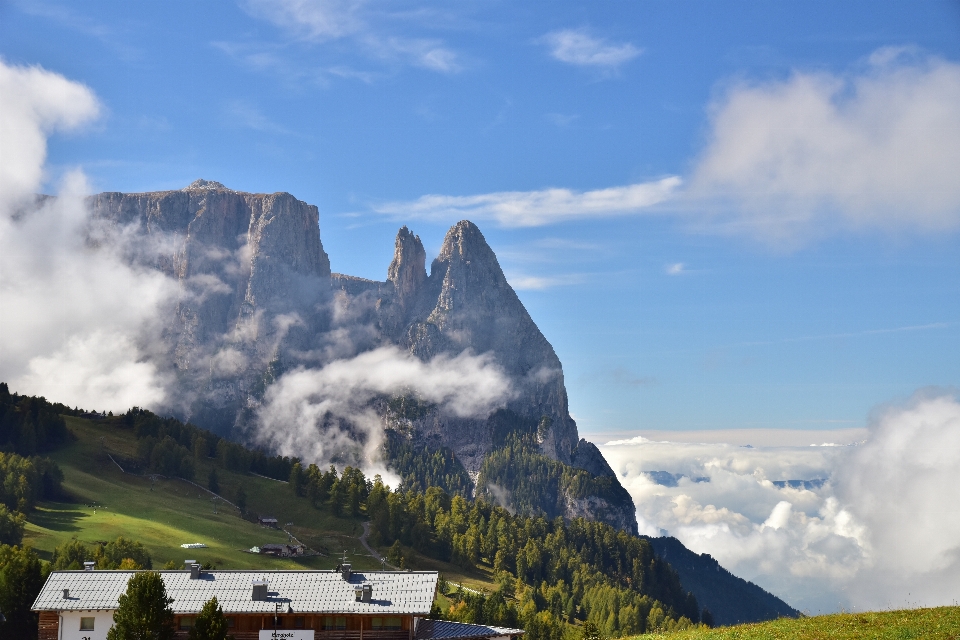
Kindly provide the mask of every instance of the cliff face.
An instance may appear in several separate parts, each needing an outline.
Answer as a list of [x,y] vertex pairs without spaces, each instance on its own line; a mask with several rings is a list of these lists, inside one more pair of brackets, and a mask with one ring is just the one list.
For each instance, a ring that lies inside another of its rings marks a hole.
[[[427,275],[426,254],[420,239],[404,226],[399,232],[386,280],[378,282],[332,273],[320,240],[317,208],[286,194],[252,194],[232,191],[217,183],[199,180],[183,190],[138,194],[105,193],[90,198],[96,216],[122,224],[138,226],[150,249],[138,258],[178,279],[181,295],[165,327],[156,358],[166,361],[178,383],[171,412],[226,435],[250,419],[269,385],[289,370],[316,367],[380,346],[395,345],[425,361],[442,354],[490,354],[510,379],[514,391],[505,408],[518,424],[533,425],[539,455],[586,470],[596,476],[614,476],[594,445],[578,438],[576,425],[569,415],[561,363],[504,276],[495,255],[476,226],[465,220],[451,227]],[[488,417],[457,418],[432,407],[402,421],[404,437],[429,446],[449,448],[474,479],[494,446],[497,424]],[[600,497],[564,497],[566,516],[594,516],[631,531],[636,527],[632,502],[612,504]],[[383,427],[399,429],[401,421],[379,402]]]
[[199,180],[182,190],[139,194],[103,193],[89,199],[96,217],[139,228],[147,246],[141,259],[179,280],[180,294],[173,317],[167,321],[157,357],[166,361],[181,382],[169,410],[219,432],[229,432],[250,398],[262,386],[271,364],[285,361],[284,352],[310,349],[330,322],[322,310],[330,294],[330,264],[319,237],[317,207],[300,201],[289,194],[252,194],[233,191],[218,183]]

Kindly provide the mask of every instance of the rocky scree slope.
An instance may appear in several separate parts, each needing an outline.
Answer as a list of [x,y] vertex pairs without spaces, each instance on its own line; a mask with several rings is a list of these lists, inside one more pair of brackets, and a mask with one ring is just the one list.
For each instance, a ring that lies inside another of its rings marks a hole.
[[[578,437],[576,424],[569,415],[561,362],[505,278],[494,253],[475,224],[463,220],[450,229],[428,275],[421,239],[405,227],[399,230],[385,281],[372,281],[332,272],[320,239],[318,209],[286,193],[252,194],[230,190],[218,183],[200,180],[181,190],[136,194],[104,193],[89,198],[96,217],[139,228],[145,249],[133,258],[164,272],[179,282],[180,296],[165,318],[160,340],[150,348],[155,362],[178,381],[166,411],[224,435],[239,437],[253,419],[266,389],[286,372],[301,367],[314,368],[384,345],[395,345],[426,361],[440,354],[489,354],[510,378],[515,394],[496,415],[465,418],[447,415],[440,408],[410,398],[417,411],[396,410],[397,403],[385,397],[375,404],[384,426],[416,448],[450,450],[474,481],[483,479],[484,463],[514,430],[523,438],[525,455],[556,478],[559,494],[549,505],[531,504],[546,515],[585,516],[636,532],[634,504],[594,445]],[[508,507],[516,487],[506,486]]]

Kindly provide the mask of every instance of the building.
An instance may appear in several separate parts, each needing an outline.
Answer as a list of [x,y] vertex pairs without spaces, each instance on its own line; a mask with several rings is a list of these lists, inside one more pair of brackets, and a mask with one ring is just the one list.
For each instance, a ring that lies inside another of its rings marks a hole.
[[[204,571],[195,563],[185,570],[160,571],[174,612],[178,640],[186,638],[202,606],[215,595],[229,621],[230,633],[238,640],[264,640],[275,637],[287,640],[516,640],[524,631],[426,620],[435,597],[438,572],[416,571],[353,571],[348,563],[335,570],[218,570]],[[135,571],[95,571],[91,565],[84,571],[52,571],[32,609],[39,614],[39,640],[104,640],[113,622],[113,614]],[[284,634],[273,635],[275,628]]]
[[260,554],[271,555],[281,557],[292,557],[304,555],[306,550],[304,546],[299,544],[297,545],[284,544],[265,544],[258,547]]
[[278,519],[271,517],[258,517],[258,523],[262,526],[273,528],[279,528]]

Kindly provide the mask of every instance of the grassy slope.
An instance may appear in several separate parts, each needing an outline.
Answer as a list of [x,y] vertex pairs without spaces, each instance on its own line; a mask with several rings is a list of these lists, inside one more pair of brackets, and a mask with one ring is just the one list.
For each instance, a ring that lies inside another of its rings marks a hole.
[[882,640],[919,639],[939,640],[960,639],[960,607],[942,607],[938,608],[847,614],[838,614],[797,619],[785,618],[770,622],[735,626],[701,631],[692,631],[661,635],[651,634],[636,637],[632,640],[663,638],[679,640],[842,640],[866,638]]
[[[248,511],[278,518],[280,523],[293,522],[292,532],[309,547],[329,555],[299,560],[283,559],[246,553],[241,550],[267,543],[288,541],[285,533],[260,527],[239,517],[236,510],[221,503],[215,515],[209,494],[179,479],[161,479],[153,486],[149,478],[122,473],[105,453],[130,457],[135,455],[136,442],[131,432],[96,422],[66,416],[67,423],[76,440],[49,455],[61,466],[65,476],[64,486],[73,498],[72,502],[43,502],[36,512],[29,514],[25,540],[49,561],[55,547],[73,536],[87,543],[112,540],[121,535],[140,541],[148,548],[157,569],[170,559],[179,564],[186,558],[212,563],[219,568],[333,568],[345,549],[353,565],[360,569],[380,568],[379,562],[369,556],[358,541],[362,519],[338,518],[312,507],[305,499],[293,497],[289,484],[218,469],[221,496],[231,499],[241,483],[247,493]],[[493,586],[488,574],[481,571],[466,573],[453,565],[423,558],[409,550],[411,569],[439,569],[451,582],[491,590]],[[204,486],[211,466],[203,460],[197,466],[195,482]],[[181,549],[179,544],[199,541],[208,545],[207,549]]]

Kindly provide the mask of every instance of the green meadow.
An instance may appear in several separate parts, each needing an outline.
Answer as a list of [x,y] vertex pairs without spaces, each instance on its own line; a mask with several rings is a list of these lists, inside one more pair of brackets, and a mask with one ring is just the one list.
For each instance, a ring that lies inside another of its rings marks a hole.
[[940,607],[923,609],[857,613],[846,613],[794,619],[785,618],[764,623],[740,625],[707,630],[695,630],[665,634],[647,634],[635,637],[630,640],[650,640],[662,638],[673,640],[846,640],[861,639],[894,640],[918,639],[931,640],[960,640],[960,607]]
[[[29,514],[24,543],[33,546],[42,558],[49,560],[56,546],[74,537],[86,543],[115,540],[119,535],[142,542],[151,554],[155,569],[172,560],[179,565],[188,558],[224,569],[256,568],[271,569],[297,568],[334,569],[344,553],[357,569],[374,569],[382,566],[359,542],[363,518],[335,517],[326,511],[314,508],[306,499],[295,497],[289,484],[250,474],[239,474],[217,468],[221,495],[232,502],[240,485],[247,494],[247,513],[274,517],[291,532],[308,547],[324,555],[300,559],[278,558],[245,552],[253,546],[289,541],[286,532],[266,528],[240,517],[238,510],[220,501],[215,507],[211,494],[179,478],[154,478],[123,472],[108,454],[119,460],[136,458],[136,441],[132,433],[103,422],[64,417],[75,440],[50,454],[64,472],[64,488],[70,497],[68,502],[42,502],[37,510]],[[405,547],[404,551],[410,569],[439,569],[451,582],[489,591],[495,588],[490,575],[479,570],[470,573],[450,564],[428,559]],[[212,461],[197,460],[195,482],[205,487]],[[204,543],[208,549],[182,549],[182,543]]]

